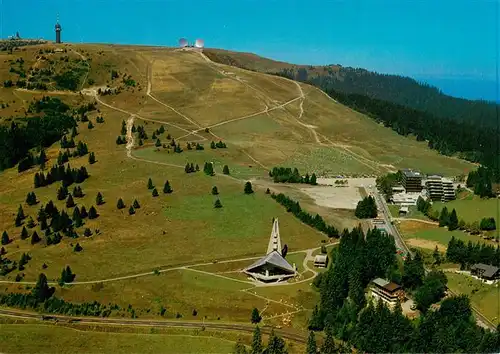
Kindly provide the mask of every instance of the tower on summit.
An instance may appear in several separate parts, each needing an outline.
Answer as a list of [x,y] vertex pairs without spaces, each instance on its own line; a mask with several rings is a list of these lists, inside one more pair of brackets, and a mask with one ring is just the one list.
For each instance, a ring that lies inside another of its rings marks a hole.
[[61,43],[61,33],[62,29],[60,23],[59,25],[59,20],[58,18],[55,27],[56,39],[56,43]]

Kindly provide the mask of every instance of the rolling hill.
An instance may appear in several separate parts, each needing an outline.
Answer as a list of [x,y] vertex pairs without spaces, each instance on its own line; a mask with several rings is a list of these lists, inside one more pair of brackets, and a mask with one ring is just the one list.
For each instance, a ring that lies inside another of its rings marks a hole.
[[300,81],[309,81],[325,88],[348,94],[356,94],[365,95],[371,98],[390,102],[429,113],[440,118],[454,119],[460,121],[492,127],[496,127],[497,121],[495,103],[491,102],[468,100],[454,97],[444,94],[437,88],[405,76],[381,74],[360,68],[345,67],[338,64],[325,66],[295,65],[265,58],[249,53],[232,52],[218,49],[205,50],[206,55],[218,62],[257,71],[270,73],[285,72]]
[[[311,310],[316,295],[307,283],[312,273],[304,270],[304,278],[289,292],[292,304],[277,302],[284,294],[270,292],[257,296],[248,291],[248,281],[237,274],[218,275],[188,267],[222,260],[245,261],[263,254],[268,241],[272,217],[279,217],[282,237],[292,252],[305,255],[297,261],[307,265],[306,253],[315,251],[328,239],[325,235],[301,222],[266,194],[259,181],[269,181],[268,170],[277,165],[296,167],[304,173],[315,173],[319,176],[354,175],[379,175],[399,168],[410,167],[431,173],[439,172],[451,176],[469,171],[476,166],[460,159],[440,155],[412,137],[404,137],[372,119],[337,102],[315,87],[284,78],[216,63],[200,52],[167,48],[107,45],[47,45],[25,46],[11,53],[0,52],[0,98],[1,136],[12,137],[13,132],[33,137],[43,133],[53,118],[76,118],[76,130],[63,128],[60,135],[88,146],[88,152],[62,146],[60,139],[41,141],[47,160],[40,166],[40,145],[22,147],[34,156],[33,166],[19,172],[19,156],[10,153],[24,151],[15,139],[1,139],[0,144],[2,155],[11,157],[0,174],[0,231],[5,230],[9,237],[3,258],[18,261],[24,252],[32,257],[22,271],[14,270],[1,277],[7,290],[27,293],[41,271],[55,284],[61,276],[61,270],[69,264],[76,277],[71,286],[56,287],[56,295],[74,303],[96,301],[102,304],[118,304],[109,311],[118,316],[179,316],[242,321],[246,321],[253,307],[268,309],[269,316],[293,309],[297,313]],[[83,225],[73,225],[67,236],[55,231],[56,223],[52,220],[49,232],[39,217],[51,200],[55,206],[48,211],[64,222],[63,211],[71,217],[75,212],[66,197],[58,198],[67,183],[70,194],[78,184],[84,195],[74,198],[77,208],[96,209],[96,217],[83,219]],[[79,182],[77,173],[52,178],[46,186],[34,187],[35,174],[46,174],[58,163],[66,169],[84,167],[90,176]],[[349,227],[357,223],[352,212],[341,211],[336,228]],[[314,206],[313,210],[329,221],[336,210]],[[245,181],[254,181],[255,194],[243,194]],[[40,122],[40,131],[22,130],[37,118]],[[203,166],[212,161],[216,175],[203,174]],[[30,192],[35,192],[37,203],[29,206],[25,200]],[[16,213],[21,205],[26,218],[16,225]],[[66,151],[70,152],[69,161],[57,160]],[[187,173],[191,164],[198,165],[200,171]],[[71,107],[62,112],[57,109],[63,107],[54,97]],[[311,201],[302,195],[301,204],[313,206]],[[164,192],[166,180],[173,189],[172,193]],[[298,317],[303,325],[308,319],[302,312]],[[32,242],[35,231],[40,236],[40,242]],[[214,208],[215,200],[220,200],[223,208]],[[98,203],[97,193],[102,193],[104,203]],[[222,173],[225,164],[230,169],[230,175]],[[158,195],[147,186],[149,178]],[[27,227],[28,237],[22,237],[22,228]],[[121,197],[126,208],[117,208]],[[90,152],[95,153],[95,163],[89,157]],[[212,142],[224,142],[213,149]],[[210,193],[216,185],[219,195]]]

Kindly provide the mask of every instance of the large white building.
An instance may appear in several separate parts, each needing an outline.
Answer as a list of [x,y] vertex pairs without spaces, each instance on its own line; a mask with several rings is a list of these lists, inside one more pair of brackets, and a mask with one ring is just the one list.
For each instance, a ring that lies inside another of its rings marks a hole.
[[454,185],[452,181],[443,177],[439,175],[431,175],[427,177],[425,183],[426,187],[429,198],[433,201],[440,201],[445,202],[450,201],[456,199],[455,189]]

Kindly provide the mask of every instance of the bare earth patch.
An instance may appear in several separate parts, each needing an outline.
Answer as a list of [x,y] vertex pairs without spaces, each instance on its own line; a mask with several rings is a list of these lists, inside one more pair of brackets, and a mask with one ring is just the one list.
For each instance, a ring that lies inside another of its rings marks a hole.
[[367,187],[375,183],[375,179],[371,178],[352,178],[348,179],[348,186],[335,186],[335,181],[339,179],[331,178],[318,178],[318,186],[301,188],[300,190],[312,198],[317,205],[337,209],[347,209],[354,210],[357,204],[362,198],[359,188],[362,187]]
[[439,225],[437,225],[421,222],[414,220],[401,220],[398,225],[399,228],[401,232],[405,235],[410,235],[420,231],[432,229],[437,229]]
[[421,239],[411,238],[406,240],[406,242],[412,246],[420,248],[428,249],[433,250],[437,247],[440,252],[446,252],[446,247],[438,242],[427,240]]

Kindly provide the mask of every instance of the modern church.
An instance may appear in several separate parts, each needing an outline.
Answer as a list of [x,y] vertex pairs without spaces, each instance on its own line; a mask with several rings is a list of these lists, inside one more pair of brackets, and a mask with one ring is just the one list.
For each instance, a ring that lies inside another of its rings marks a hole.
[[294,277],[297,273],[295,265],[290,265],[287,260],[283,257],[280,237],[278,219],[275,219],[273,223],[272,231],[268,247],[266,256],[265,256],[259,260],[243,270],[244,273],[261,282],[279,282]]

